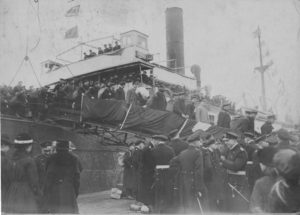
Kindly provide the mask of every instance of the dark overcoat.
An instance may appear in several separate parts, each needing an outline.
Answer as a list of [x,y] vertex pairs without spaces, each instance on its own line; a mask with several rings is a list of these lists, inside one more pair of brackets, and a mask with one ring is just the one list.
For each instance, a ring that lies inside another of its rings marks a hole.
[[225,128],[230,128],[231,117],[230,116],[227,112],[223,111],[221,111],[221,113],[220,111],[218,115],[217,126],[219,126]]
[[8,191],[11,181],[11,174],[10,176],[12,165],[11,167],[11,162],[6,153],[1,152],[1,210],[2,212],[6,212],[7,195]]
[[132,191],[136,190],[135,187],[137,182],[136,179],[135,169],[133,165],[133,152],[129,151],[125,153],[123,163],[124,161],[124,166],[123,181],[123,185],[125,193],[128,190],[132,190]]
[[271,133],[272,133],[272,132],[274,128],[271,123],[267,122],[265,122],[261,127],[261,135],[267,135]]
[[199,207],[197,202],[197,198],[200,191],[203,195],[206,189],[204,184],[203,173],[203,158],[202,153],[193,146],[189,146],[186,150],[182,151],[179,155],[175,157],[170,161],[171,165],[170,169],[177,169],[178,174],[177,175],[177,179],[174,189],[178,189],[178,193],[174,198],[178,197],[178,202],[174,204],[174,207],[180,207],[177,209],[181,212],[194,212],[199,211]]
[[46,167],[45,195],[46,203],[49,213],[78,213],[77,197],[79,193],[80,179],[80,173],[81,165],[79,159],[68,151],[58,151],[57,153],[51,156],[48,160]]
[[11,183],[8,190],[7,197],[7,213],[38,213],[38,205],[37,200],[39,199],[40,195],[38,181],[38,176],[37,169],[35,161],[31,158],[29,154],[24,151],[18,150],[13,153],[12,159],[12,167],[10,171],[11,173]]

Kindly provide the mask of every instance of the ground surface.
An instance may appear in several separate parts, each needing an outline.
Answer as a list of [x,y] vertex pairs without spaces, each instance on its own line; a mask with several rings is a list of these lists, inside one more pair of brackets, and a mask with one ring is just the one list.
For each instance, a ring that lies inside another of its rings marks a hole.
[[136,214],[129,210],[129,206],[134,202],[134,200],[120,199],[121,200],[111,199],[110,196],[110,191],[102,191],[104,192],[100,192],[89,194],[84,194],[79,196],[78,199],[79,210],[80,214],[132,214]]

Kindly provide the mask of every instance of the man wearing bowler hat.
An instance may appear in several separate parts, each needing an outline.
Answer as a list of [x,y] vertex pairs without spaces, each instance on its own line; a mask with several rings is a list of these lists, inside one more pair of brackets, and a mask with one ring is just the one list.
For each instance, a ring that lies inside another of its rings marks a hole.
[[56,154],[53,154],[48,160],[46,166],[45,196],[46,204],[48,208],[48,212],[53,213],[78,213],[77,197],[79,193],[80,177],[80,163],[77,157],[72,154],[69,150],[70,142],[66,140],[58,140],[56,146]]

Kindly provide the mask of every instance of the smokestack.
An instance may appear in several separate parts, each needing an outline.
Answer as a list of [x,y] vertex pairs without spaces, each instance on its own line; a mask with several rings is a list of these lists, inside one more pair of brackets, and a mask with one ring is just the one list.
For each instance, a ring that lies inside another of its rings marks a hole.
[[184,65],[184,45],[183,24],[183,13],[181,8],[175,7],[171,7],[173,8],[167,8],[165,12],[166,14],[166,37],[167,53],[168,67],[173,68],[181,68],[176,70],[176,72],[184,75],[185,74]]

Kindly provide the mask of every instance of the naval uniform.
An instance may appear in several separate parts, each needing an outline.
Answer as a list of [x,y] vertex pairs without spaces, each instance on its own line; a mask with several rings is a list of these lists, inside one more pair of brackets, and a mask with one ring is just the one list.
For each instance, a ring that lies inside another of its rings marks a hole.
[[226,154],[225,159],[221,162],[223,167],[227,170],[227,183],[226,187],[227,191],[226,190],[227,200],[227,210],[231,212],[244,212],[248,211],[249,197],[249,189],[245,171],[244,171],[247,161],[247,154],[245,150],[238,144],[235,147],[228,151],[227,156]]

